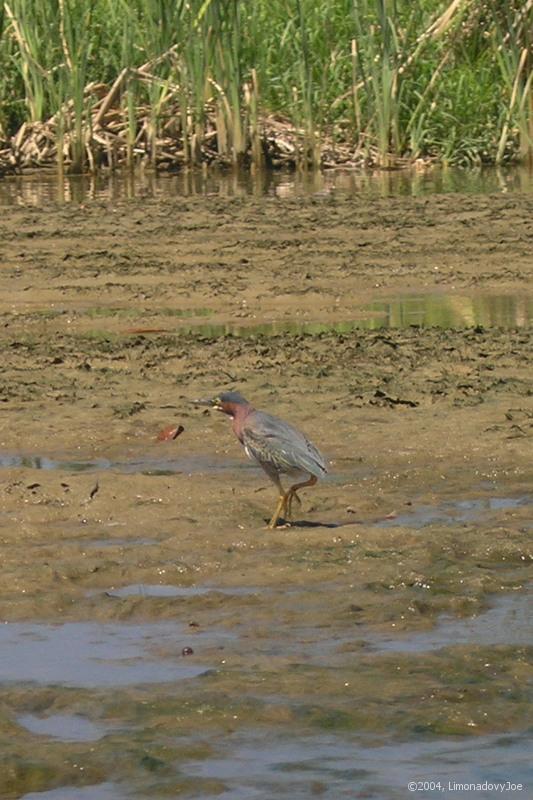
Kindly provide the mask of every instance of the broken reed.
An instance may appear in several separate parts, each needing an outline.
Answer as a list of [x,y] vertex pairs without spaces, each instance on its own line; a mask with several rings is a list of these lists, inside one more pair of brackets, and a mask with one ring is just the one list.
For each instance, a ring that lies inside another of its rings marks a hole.
[[355,158],[384,167],[395,166],[404,158],[430,157],[454,162],[503,161],[519,151],[524,158],[533,154],[532,46],[533,0],[482,0],[442,2],[431,0],[203,0],[0,0],[0,133],[17,122],[48,123],[60,163],[64,156],[71,172],[97,168],[100,161],[112,166],[125,157],[130,164],[147,155],[154,166],[166,157],[165,142],[179,142],[179,150],[167,156],[189,165],[200,163],[209,151],[225,163],[240,164],[248,157],[258,166],[264,158],[261,121],[265,114],[275,112],[293,123],[294,160],[308,166],[320,163],[323,144],[348,143]]

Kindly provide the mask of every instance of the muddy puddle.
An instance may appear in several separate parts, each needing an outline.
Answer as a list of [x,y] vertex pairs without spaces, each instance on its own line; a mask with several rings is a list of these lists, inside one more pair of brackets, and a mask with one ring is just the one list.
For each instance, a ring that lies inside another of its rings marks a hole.
[[531,515],[533,519],[533,495],[515,497],[480,497],[473,499],[458,499],[445,501],[440,506],[420,505],[412,508],[406,513],[396,514],[389,519],[379,520],[377,524],[384,527],[402,525],[417,528],[432,524],[455,525],[473,522],[494,511],[515,509],[523,507],[531,507]]
[[436,327],[444,329],[483,326],[506,328],[526,327],[530,325],[533,315],[533,296],[493,295],[478,295],[466,296],[455,294],[434,294],[377,301],[361,306],[361,318],[331,322],[322,322],[299,320],[239,324],[234,322],[217,324],[203,323],[182,324],[176,329],[166,328],[163,332],[207,338],[234,337],[271,337],[283,335],[302,336],[319,336],[323,334],[349,334],[359,329],[406,328],[411,326]]
[[[9,800],[100,800],[142,797],[309,798],[406,797],[408,780],[525,781],[529,758],[531,651],[530,599],[533,405],[532,277],[533,205],[529,175],[495,173],[410,176],[276,176],[268,186],[185,176],[130,186],[69,181],[62,187],[2,181],[0,281],[0,568],[0,796]],[[325,454],[330,475],[305,491],[293,525],[266,530],[278,496],[262,471],[247,460],[224,417],[193,406],[190,400],[237,388],[258,406],[299,425]],[[185,429],[174,441],[156,441],[160,430],[180,425]]]
[[247,587],[242,587],[226,588],[210,586],[175,586],[163,584],[150,585],[142,584],[135,584],[117,588],[111,588],[108,592],[109,596],[114,597],[127,597],[131,596],[152,597],[193,597],[207,595],[214,592],[231,595],[235,594],[240,595],[251,595],[260,593],[259,588]]
[[42,717],[31,714],[24,714],[17,718],[17,723],[30,732],[34,734],[45,736],[64,741],[95,741],[103,737],[108,731],[107,726],[99,725],[79,715],[58,714]]
[[[438,617],[429,631],[384,637],[371,626],[357,624],[364,611],[358,584],[339,581],[313,586],[310,579],[307,586],[231,587],[126,586],[113,592],[115,599],[192,598],[204,603],[209,594],[262,598],[264,603],[239,610],[237,619],[228,619],[225,603],[205,609],[196,605],[193,627],[167,622],[97,624],[83,622],[59,625],[5,624],[0,629],[1,664],[0,687],[10,729],[18,744],[31,743],[32,753],[3,784],[14,789],[5,796],[32,797],[24,788],[32,782],[49,798],[167,796],[172,790],[200,797],[340,797],[353,795],[403,797],[409,781],[505,781],[524,782],[529,774],[527,734],[515,732],[527,724],[527,649],[531,641],[530,600],[524,590],[488,598],[481,613],[461,619]],[[341,593],[358,602],[336,608],[332,599]],[[272,626],[272,618],[284,620],[283,628]]]
[[[105,686],[126,686],[130,684],[156,683],[188,679],[199,675],[206,670],[181,657],[188,631],[185,627],[170,623],[155,625],[130,625],[83,623],[67,623],[63,625],[36,625],[29,623],[6,623],[0,627],[0,645],[3,654],[0,669],[0,683],[15,682],[84,687]],[[176,650],[173,658],[164,655],[164,650]]]
[[[219,756],[207,764],[186,765],[186,769],[196,775],[223,778],[228,788],[219,796],[226,798],[272,797],[281,792],[283,797],[292,792],[292,796],[301,800],[317,795],[329,798],[349,797],[347,786],[357,787],[355,797],[374,797],[403,798],[414,773],[420,782],[441,782],[440,792],[449,797],[448,784],[461,783],[504,782],[512,772],[514,784],[528,785],[529,772],[525,766],[527,754],[524,742],[510,737],[482,737],[474,743],[467,744],[454,740],[436,743],[423,742],[384,744],[377,742],[371,747],[355,743],[348,744],[340,737],[325,736],[294,741],[283,737],[265,744],[257,733],[243,741],[231,736]],[[470,793],[459,789],[452,794],[464,799]],[[479,794],[484,798],[490,797],[489,790]],[[428,790],[419,794],[427,797],[432,791]],[[502,749],[506,754],[503,762]]]
[[454,646],[480,645],[487,646],[493,645],[530,646],[533,639],[533,623],[531,617],[533,594],[531,593],[508,595],[499,598],[484,612],[474,617],[458,620],[443,617],[437,620],[435,628],[431,631],[400,638],[392,638],[386,641],[377,641],[370,644],[381,651],[404,652],[419,652]]
[[104,783],[82,787],[69,786],[57,789],[46,791],[31,792],[24,795],[24,800],[126,800],[130,795],[125,794],[120,786],[111,782]]
[[56,470],[68,473],[76,473],[110,471],[116,471],[127,474],[134,473],[159,475],[170,475],[182,472],[191,473],[220,472],[250,468],[247,464],[235,459],[217,459],[212,457],[192,456],[181,458],[140,458],[128,460],[114,460],[102,458],[84,460],[65,457],[52,458],[41,455],[5,453],[0,453],[0,469],[18,467],[34,470]]
[[[422,782],[442,782],[444,796],[448,796],[448,784],[471,783],[503,783],[512,771],[514,784],[528,785],[529,772],[524,766],[528,753],[523,741],[511,736],[480,737],[467,745],[462,741],[451,739],[441,743],[416,742],[412,743],[382,744],[378,740],[370,746],[347,742],[341,738],[328,735],[305,737],[296,742],[282,736],[266,743],[260,732],[252,729],[245,738],[231,734],[208,764],[191,761],[183,769],[193,776],[210,778],[224,783],[225,787],[218,796],[229,799],[266,798],[281,795],[305,800],[311,796],[334,798],[348,796],[346,785],[357,786],[356,796],[402,798],[406,794],[398,786],[406,787],[415,773]],[[120,800],[131,795],[124,794],[121,786],[109,782],[81,789],[73,787],[24,796],[26,800]],[[464,800],[469,794],[457,787],[452,794]],[[490,798],[489,793],[481,790],[479,797]]]

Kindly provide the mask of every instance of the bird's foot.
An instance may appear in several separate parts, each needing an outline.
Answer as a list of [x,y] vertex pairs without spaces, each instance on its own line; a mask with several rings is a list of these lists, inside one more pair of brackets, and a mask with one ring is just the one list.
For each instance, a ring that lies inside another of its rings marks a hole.
[[277,520],[271,519],[267,526],[265,526],[265,530],[276,530],[286,529],[292,527],[291,522],[282,516],[281,516],[276,519]]
[[[295,489],[291,488],[279,497],[279,501],[273,516],[268,525],[268,529],[290,527],[290,521],[292,518],[293,502],[295,499],[300,507],[302,502]],[[282,524],[277,524],[282,520],[283,520]]]

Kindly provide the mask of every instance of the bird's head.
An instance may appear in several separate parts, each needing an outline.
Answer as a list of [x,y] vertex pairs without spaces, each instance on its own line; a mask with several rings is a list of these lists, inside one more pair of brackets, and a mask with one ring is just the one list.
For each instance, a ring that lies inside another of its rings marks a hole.
[[208,407],[226,414],[235,418],[239,408],[251,409],[251,404],[238,392],[224,392],[210,399],[201,399],[194,401],[195,405],[200,405]]

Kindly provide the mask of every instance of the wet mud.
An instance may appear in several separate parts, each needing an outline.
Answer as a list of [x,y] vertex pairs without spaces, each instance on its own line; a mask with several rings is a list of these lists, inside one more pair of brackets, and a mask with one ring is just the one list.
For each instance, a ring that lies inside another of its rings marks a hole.
[[[0,287],[0,560],[0,797],[50,800],[143,797],[405,797],[408,779],[524,779],[531,647],[530,615],[533,410],[532,352],[533,197],[509,195],[487,197],[446,196],[369,200],[324,196],[299,199],[174,199],[2,209]],[[226,419],[190,401],[235,387],[258,405],[299,425],[326,455],[330,474],[303,496],[292,525],[266,531],[277,494],[263,473],[244,457]],[[156,441],[161,429],[185,428],[175,440]]]

